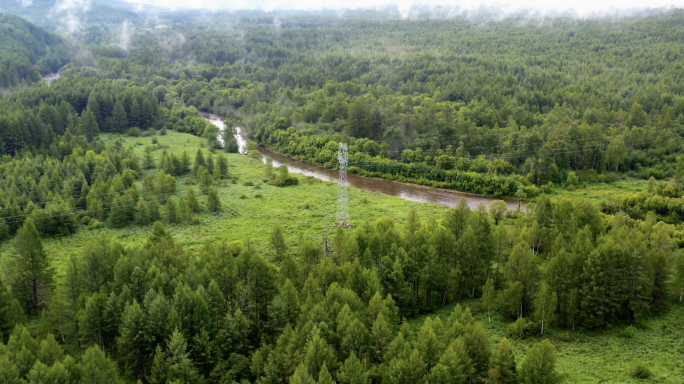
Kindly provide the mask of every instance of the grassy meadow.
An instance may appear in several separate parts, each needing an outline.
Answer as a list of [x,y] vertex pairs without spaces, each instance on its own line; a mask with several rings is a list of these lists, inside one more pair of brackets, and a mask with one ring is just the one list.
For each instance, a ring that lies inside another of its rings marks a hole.
[[[584,330],[558,330],[551,328],[546,336],[554,345],[558,353],[556,370],[567,375],[564,384],[589,384],[650,383],[679,384],[684,383],[684,303],[675,305],[663,315],[646,318],[637,324],[636,331],[631,337],[625,336],[628,325],[620,324],[595,332]],[[493,349],[507,333],[507,328],[512,320],[496,312],[492,312],[492,323],[488,323],[487,315],[477,299],[459,303],[463,307],[470,307],[473,314],[485,327],[490,336]],[[523,339],[508,336],[509,341],[516,356],[516,361],[519,366],[528,350],[532,345],[542,340],[542,336],[534,336]],[[417,332],[427,316],[448,318],[456,304],[447,306],[432,314],[420,316],[409,321],[412,329]],[[640,362],[649,367],[652,377],[645,379],[638,379],[631,376],[634,365]]]
[[[272,226],[277,223],[285,230],[287,240],[293,248],[301,235],[322,245],[325,234],[326,220],[332,240],[338,185],[299,175],[300,185],[281,188],[264,183],[266,166],[259,160],[237,154],[226,154],[231,175],[238,177],[235,183],[228,181],[218,187],[222,210],[218,214],[209,213],[205,208],[197,216],[199,225],[167,225],[177,240],[190,249],[197,249],[208,240],[248,240],[258,249],[265,251]],[[624,337],[625,325],[617,325],[601,332],[551,330],[548,335],[558,350],[558,371],[568,374],[565,383],[684,383],[684,305],[675,305],[672,310],[661,316],[648,318],[642,321],[633,337]],[[398,225],[402,225],[409,210],[415,207],[423,220],[442,219],[447,208],[438,205],[413,202],[390,196],[351,188],[349,192],[352,223],[356,224],[386,216],[394,218]],[[206,155],[206,140],[192,135],[170,131],[165,136],[155,136],[157,144],[152,143],[153,137],[127,137],[116,135],[101,135],[108,146],[122,139],[124,147],[133,146],[142,160],[145,146],[153,145],[155,160],[160,158],[163,150],[180,154],[186,150],[193,160],[197,148],[203,147]],[[51,265],[59,275],[69,255],[76,255],[93,233],[83,226],[75,235],[63,238],[44,239],[44,243]],[[597,184],[571,191],[558,191],[551,197],[588,198],[596,202],[619,193],[630,193],[644,188],[644,183],[633,181],[623,181],[610,184]],[[505,335],[511,320],[493,312],[491,325],[477,300],[461,302],[464,307],[469,306],[491,335],[493,348]],[[140,227],[131,225],[122,229],[105,228],[101,229],[128,246],[139,243],[149,235],[152,226]],[[525,339],[510,338],[519,365],[531,345],[541,340],[538,336]],[[629,373],[636,362],[642,362],[651,368],[652,376],[648,379],[635,379]],[[13,253],[11,240],[0,245],[0,253],[5,261]],[[450,305],[430,315],[447,318],[455,306]],[[425,319],[425,315],[410,320],[412,327],[417,330]],[[200,196],[201,206],[206,205],[206,196]],[[186,187],[182,186],[177,193],[184,193]]]
[[[299,175],[299,186],[277,187],[264,183],[266,167],[261,161],[239,154],[225,154],[229,164],[229,172],[238,178],[235,184],[228,180],[217,188],[222,206],[221,212],[214,214],[206,210],[206,195],[200,195],[199,200],[203,210],[195,216],[199,221],[199,225],[179,224],[166,224],[177,240],[189,249],[197,249],[208,240],[249,240],[257,249],[265,250],[273,225],[277,223],[283,228],[290,246],[296,246],[299,236],[323,243],[325,235],[325,223],[327,219],[330,240],[334,234],[334,226],[338,189],[337,184]],[[416,208],[423,219],[435,218],[441,220],[447,208],[438,205],[413,202],[390,196],[351,188],[349,192],[351,222],[355,224],[389,215],[401,226],[410,208]],[[163,150],[180,155],[185,150],[193,160],[198,148],[203,147],[206,156],[209,151],[206,147],[206,140],[193,135],[169,131],[165,136],[154,136],[158,144],[152,144],[152,137],[133,137],[105,134],[101,136],[108,147],[121,138],[125,147],[133,146],[142,160],[146,145],[153,145],[155,160],[161,158]],[[59,275],[69,255],[77,254],[93,232],[82,226],[76,234],[62,238],[50,238],[42,240],[52,266]],[[112,229],[105,226],[103,230],[125,244],[136,244],[147,238],[152,227],[130,225],[121,229]],[[11,240],[0,245],[0,254],[4,259],[13,252]],[[175,195],[185,194],[186,186],[179,186]],[[200,187],[194,186],[195,192],[201,194]],[[156,168],[145,172],[158,172]]]

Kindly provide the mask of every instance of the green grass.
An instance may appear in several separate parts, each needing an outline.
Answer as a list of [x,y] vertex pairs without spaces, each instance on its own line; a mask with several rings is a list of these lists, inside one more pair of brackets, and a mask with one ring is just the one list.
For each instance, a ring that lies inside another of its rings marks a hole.
[[[284,229],[290,246],[295,247],[300,234],[321,244],[325,235],[325,223],[327,219],[332,239],[338,185],[299,175],[299,186],[280,188],[265,184],[265,166],[259,161],[239,154],[227,154],[231,173],[239,177],[235,184],[228,183],[218,188],[224,210],[216,215],[205,211],[198,215],[199,225],[167,225],[177,240],[189,249],[196,250],[207,240],[249,240],[257,249],[266,250],[271,227],[277,222]],[[684,305],[678,305],[665,315],[647,319],[633,338],[627,339],[618,337],[625,325],[616,326],[601,332],[561,332],[552,329],[548,336],[559,351],[557,369],[569,375],[566,383],[684,383]],[[443,217],[447,208],[434,204],[412,202],[399,198],[351,188],[349,192],[352,223],[357,225],[364,221],[389,216],[395,219],[397,225],[402,225],[409,210],[416,207],[423,220]],[[69,255],[78,255],[85,242],[94,234],[82,226],[76,234],[62,239],[45,239],[44,243],[52,266],[59,274]],[[617,193],[630,193],[644,187],[640,182],[625,181],[609,184],[598,184],[574,191],[558,191],[555,197],[590,198],[597,202]],[[186,149],[193,159],[197,148],[206,144],[205,140],[191,135],[169,131],[167,135],[157,137],[155,157],[160,158],[163,149],[179,154]],[[488,324],[486,314],[480,310],[478,301],[464,301],[462,305],[472,307],[475,315],[488,329],[494,346],[505,336],[507,326],[511,321],[495,313],[492,324]],[[102,229],[107,233],[128,246],[139,244],[148,236],[152,226],[140,227],[132,225],[122,229]],[[125,147],[133,146],[142,159],[145,146],[151,145],[152,137],[139,138],[102,135],[102,139],[110,146],[120,137]],[[542,339],[534,337],[526,340],[510,339],[519,364],[530,346]],[[639,360],[651,368],[652,376],[645,380],[633,379],[629,374],[632,364]],[[0,253],[5,261],[12,252],[11,241],[0,244]],[[439,315],[446,318],[453,309],[452,305],[433,312],[432,316]],[[425,315],[411,320],[411,325],[417,329],[424,321]],[[255,186],[244,186],[244,182],[252,182]],[[207,197],[201,196],[200,201],[204,205]]]
[[[602,331],[593,332],[584,330],[579,331],[551,329],[546,336],[555,346],[558,353],[557,370],[568,375],[564,384],[625,383],[654,383],[677,384],[684,383],[684,304],[676,304],[663,315],[647,318],[638,325],[638,330],[632,339],[620,337],[621,333],[628,326],[623,324],[614,326]],[[470,300],[459,303],[464,307],[470,307],[473,314],[486,328],[490,336],[493,349],[502,338],[506,336],[508,325],[513,321],[493,311],[492,316],[492,324],[488,323],[486,312],[482,310],[478,300]],[[539,336],[525,339],[508,338],[516,355],[516,362],[520,365],[529,348],[543,338]],[[649,367],[652,374],[649,379],[636,379],[630,375],[633,365],[640,361]],[[439,316],[444,320],[449,316],[456,304],[439,309],[428,316]],[[411,329],[418,330],[428,315],[424,315],[410,320]]]
[[559,188],[554,190],[550,197],[556,199],[563,197],[575,200],[580,198],[590,200],[597,204],[604,201],[617,197],[644,191],[647,187],[647,181],[638,179],[629,179],[610,183],[602,183],[588,184],[584,187],[579,187],[572,191]]
[[[295,248],[300,234],[322,245],[325,235],[325,222],[328,222],[330,242],[333,238],[338,185],[299,175],[300,182],[299,186],[277,187],[264,183],[266,166],[258,160],[239,154],[226,154],[230,173],[239,178],[235,184],[228,182],[217,188],[223,209],[217,214],[206,211],[206,196],[198,197],[204,210],[196,216],[200,220],[198,225],[166,225],[172,232],[177,242],[192,250],[197,250],[208,240],[248,240],[258,249],[264,251],[274,224],[279,224],[284,230],[290,246]],[[415,207],[423,220],[433,217],[441,220],[447,208],[438,205],[413,202],[390,196],[351,188],[349,192],[351,222],[357,226],[366,220],[373,220],[386,216],[394,218],[397,225],[402,225],[410,209]],[[61,239],[49,238],[43,241],[52,267],[60,274],[69,255],[78,255],[81,249],[94,233],[82,225],[76,234]],[[154,152],[155,158],[160,159],[163,149],[179,154],[186,149],[193,160],[197,149],[205,144],[206,140],[192,135],[170,131],[164,136],[156,136],[158,143]],[[139,227],[134,224],[121,229],[106,228],[102,230],[126,245],[139,244],[147,238],[152,226]],[[152,137],[128,137],[106,134],[101,136],[107,146],[112,145],[118,138],[122,139],[124,147],[133,146],[141,159],[146,145],[152,145]],[[0,254],[5,259],[13,253],[11,240],[0,245]],[[250,180],[255,186],[242,185]],[[199,186],[195,186],[196,193],[200,192]],[[241,200],[241,194],[248,197]],[[208,149],[204,148],[206,157]]]

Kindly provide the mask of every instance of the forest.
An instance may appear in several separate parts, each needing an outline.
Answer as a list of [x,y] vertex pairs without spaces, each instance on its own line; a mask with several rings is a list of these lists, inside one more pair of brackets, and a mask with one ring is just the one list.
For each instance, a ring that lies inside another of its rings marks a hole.
[[[74,32],[62,29],[36,5],[7,7],[35,21],[0,14],[0,222],[0,383],[201,383],[318,384],[680,382],[683,375],[684,221],[684,87],[684,12],[678,9],[617,20],[554,18],[537,22],[523,16],[443,17],[420,16],[403,21],[390,11],[349,12],[342,16],[325,12],[177,12],[160,12],[157,19],[115,2],[104,1],[86,12],[92,17]],[[337,169],[339,144],[349,145],[349,173],[489,196],[489,203],[472,208],[463,197],[454,209],[362,191],[350,190],[353,228],[333,225],[338,186],[274,167],[258,149],[265,147],[300,161]],[[213,112],[226,120],[223,132],[201,114]],[[237,129],[248,138],[248,156],[238,153]],[[585,196],[589,187],[612,191],[598,201]],[[47,85],[40,76],[59,70],[60,77]]]

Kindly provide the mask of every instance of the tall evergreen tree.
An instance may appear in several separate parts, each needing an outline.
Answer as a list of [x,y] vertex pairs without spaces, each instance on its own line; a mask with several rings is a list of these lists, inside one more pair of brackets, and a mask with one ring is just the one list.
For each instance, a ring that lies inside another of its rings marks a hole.
[[52,273],[48,267],[47,257],[37,230],[32,219],[29,216],[24,223],[23,227],[19,230],[15,244],[16,257],[15,258],[16,278],[13,291],[24,305],[25,310],[29,313],[36,313],[44,299],[47,292],[48,286],[52,281]]
[[94,114],[89,110],[87,109],[82,112],[81,117],[79,121],[79,134],[85,136],[88,141],[92,141],[96,138],[99,133],[99,128],[97,120]]
[[501,384],[518,384],[518,378],[516,368],[515,358],[507,338],[503,338],[499,344],[492,358],[491,364],[491,368],[489,371],[489,377],[492,383]]
[[123,133],[128,127],[128,120],[126,112],[124,107],[120,100],[117,100],[113,107],[112,116],[112,128],[113,132],[119,133]]
[[521,382],[525,384],[556,384],[560,383],[564,380],[564,376],[555,371],[556,357],[555,347],[547,340],[543,340],[542,342],[535,345],[530,349],[521,365],[519,373]]

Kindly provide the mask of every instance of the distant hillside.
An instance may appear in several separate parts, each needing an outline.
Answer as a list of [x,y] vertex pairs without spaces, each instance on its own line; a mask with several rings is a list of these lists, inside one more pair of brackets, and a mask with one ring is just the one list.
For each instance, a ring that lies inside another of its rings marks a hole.
[[40,80],[41,75],[56,71],[68,62],[68,54],[63,39],[17,16],[0,14],[0,88],[5,88],[11,86],[16,86],[26,81],[34,82]]
[[[32,0],[29,5],[27,0],[2,0],[0,4],[0,12],[20,16],[42,27],[52,31],[67,30],[74,27],[83,28],[91,26],[100,26],[104,24],[120,24],[127,20],[134,25],[141,20],[136,10],[135,5],[121,1],[111,0],[94,0],[83,6],[64,0]],[[148,8],[139,8],[143,10]]]

